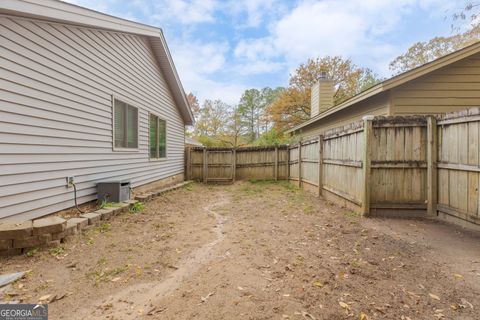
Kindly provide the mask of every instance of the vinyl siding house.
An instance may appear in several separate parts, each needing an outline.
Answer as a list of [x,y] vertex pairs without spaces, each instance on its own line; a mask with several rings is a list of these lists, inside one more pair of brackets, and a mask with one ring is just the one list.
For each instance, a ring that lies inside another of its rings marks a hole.
[[156,185],[183,181],[184,165],[185,126],[193,123],[193,117],[162,33],[160,29],[125,20],[55,0],[1,0],[0,5],[0,222],[17,221],[35,218],[74,206],[73,189],[66,187],[66,177],[74,176],[78,189],[78,203],[85,203],[96,199],[96,183],[107,180],[129,180],[133,187],[147,188]]
[[319,79],[318,83],[312,88],[311,118],[286,132],[292,135],[296,135],[303,139],[319,135],[327,130],[345,125],[369,115],[375,116],[429,114],[438,114],[460,110],[467,108],[480,106],[480,42],[472,45],[419,67],[386,80],[338,105],[333,105],[333,98],[334,90],[332,81],[325,79]]

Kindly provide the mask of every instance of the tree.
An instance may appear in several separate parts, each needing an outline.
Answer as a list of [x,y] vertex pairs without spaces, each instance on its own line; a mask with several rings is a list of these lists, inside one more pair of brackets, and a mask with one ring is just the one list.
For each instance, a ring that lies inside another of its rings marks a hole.
[[262,112],[261,97],[260,91],[256,89],[247,89],[243,94],[240,100],[238,108],[240,118],[242,125],[246,127],[248,139],[251,143],[257,138],[258,134],[257,126],[261,112]]
[[225,123],[227,123],[229,116],[229,106],[225,103],[220,100],[205,100],[202,106],[199,110],[197,114],[197,118],[196,123],[193,134],[198,137],[201,136],[206,136],[212,138],[218,137],[226,132]]
[[462,7],[451,15],[453,21],[451,26],[453,31],[459,32],[466,21],[469,21],[472,28],[477,27],[480,23],[478,19],[480,16],[480,2],[473,2],[465,0]]
[[[193,93],[189,93],[186,97],[189,105],[192,111],[193,115],[195,119],[198,119],[200,115],[200,105],[198,99]],[[191,126],[189,126],[186,130],[186,134],[189,136],[193,135],[194,133],[195,128]]]
[[478,25],[463,33],[447,37],[437,37],[425,42],[418,42],[413,45],[403,54],[397,57],[391,62],[389,67],[392,72],[396,74],[407,71],[458,50],[472,44],[480,40],[480,26]]
[[282,91],[279,96],[278,99],[267,108],[267,112],[274,123],[274,128],[279,131],[282,131],[308,120],[310,116],[310,91],[290,87]]
[[245,128],[247,140],[251,143],[258,139],[261,134],[269,130],[270,124],[270,117],[265,113],[266,107],[273,102],[281,91],[281,88],[272,89],[272,88],[267,87],[260,90],[256,89],[249,89],[244,92],[239,102],[238,109],[241,125]]
[[310,117],[310,96],[311,88],[318,80],[322,73],[326,73],[328,78],[333,79],[336,90],[333,103],[338,104],[376,84],[379,80],[375,74],[369,69],[359,67],[353,63],[351,59],[347,59],[337,56],[327,56],[322,58],[308,59],[306,63],[301,64],[290,77],[289,87],[281,92],[278,98],[266,110],[275,124],[274,128],[280,131],[292,127],[309,119]]
[[193,93],[190,93],[186,96],[187,100],[187,101],[191,109],[194,114],[199,113],[200,109],[200,105],[198,99]]

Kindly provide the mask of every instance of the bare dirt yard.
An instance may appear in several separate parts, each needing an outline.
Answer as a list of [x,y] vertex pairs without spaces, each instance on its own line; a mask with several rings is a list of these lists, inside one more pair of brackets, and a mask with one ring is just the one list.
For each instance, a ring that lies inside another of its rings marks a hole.
[[5,290],[0,300],[28,302],[49,301],[50,319],[343,319],[480,319],[480,235],[457,227],[432,221],[367,219],[308,194],[285,182],[239,182],[234,185],[216,186],[194,184],[162,196],[146,204],[144,212],[136,214],[126,213],[112,221],[88,230],[65,243],[61,247],[30,252],[29,256],[0,258],[0,273],[28,271],[26,276]]

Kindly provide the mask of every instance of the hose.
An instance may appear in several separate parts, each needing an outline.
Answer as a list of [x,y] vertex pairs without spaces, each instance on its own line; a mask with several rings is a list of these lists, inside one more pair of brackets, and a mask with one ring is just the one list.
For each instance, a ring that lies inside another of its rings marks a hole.
[[77,190],[76,185],[73,181],[71,184],[73,186],[74,190],[74,200],[76,209],[80,212],[79,213],[83,214],[85,212],[83,211],[78,207],[77,198]]

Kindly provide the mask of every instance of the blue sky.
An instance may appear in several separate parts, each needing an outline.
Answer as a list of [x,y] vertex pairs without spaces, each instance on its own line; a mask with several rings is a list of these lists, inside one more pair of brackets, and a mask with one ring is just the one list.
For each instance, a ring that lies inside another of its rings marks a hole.
[[250,88],[286,86],[291,72],[301,63],[312,57],[331,55],[341,55],[352,59],[358,65],[370,68],[382,77],[389,77],[388,63],[415,42],[427,40],[435,36],[451,35],[451,21],[446,17],[461,8],[464,1],[434,0],[306,0],[295,1],[275,0],[144,0],[67,0],[70,2],[102,12],[156,26],[163,29],[181,79],[186,91],[195,93],[201,99],[221,99],[231,104],[237,103],[243,91]]

